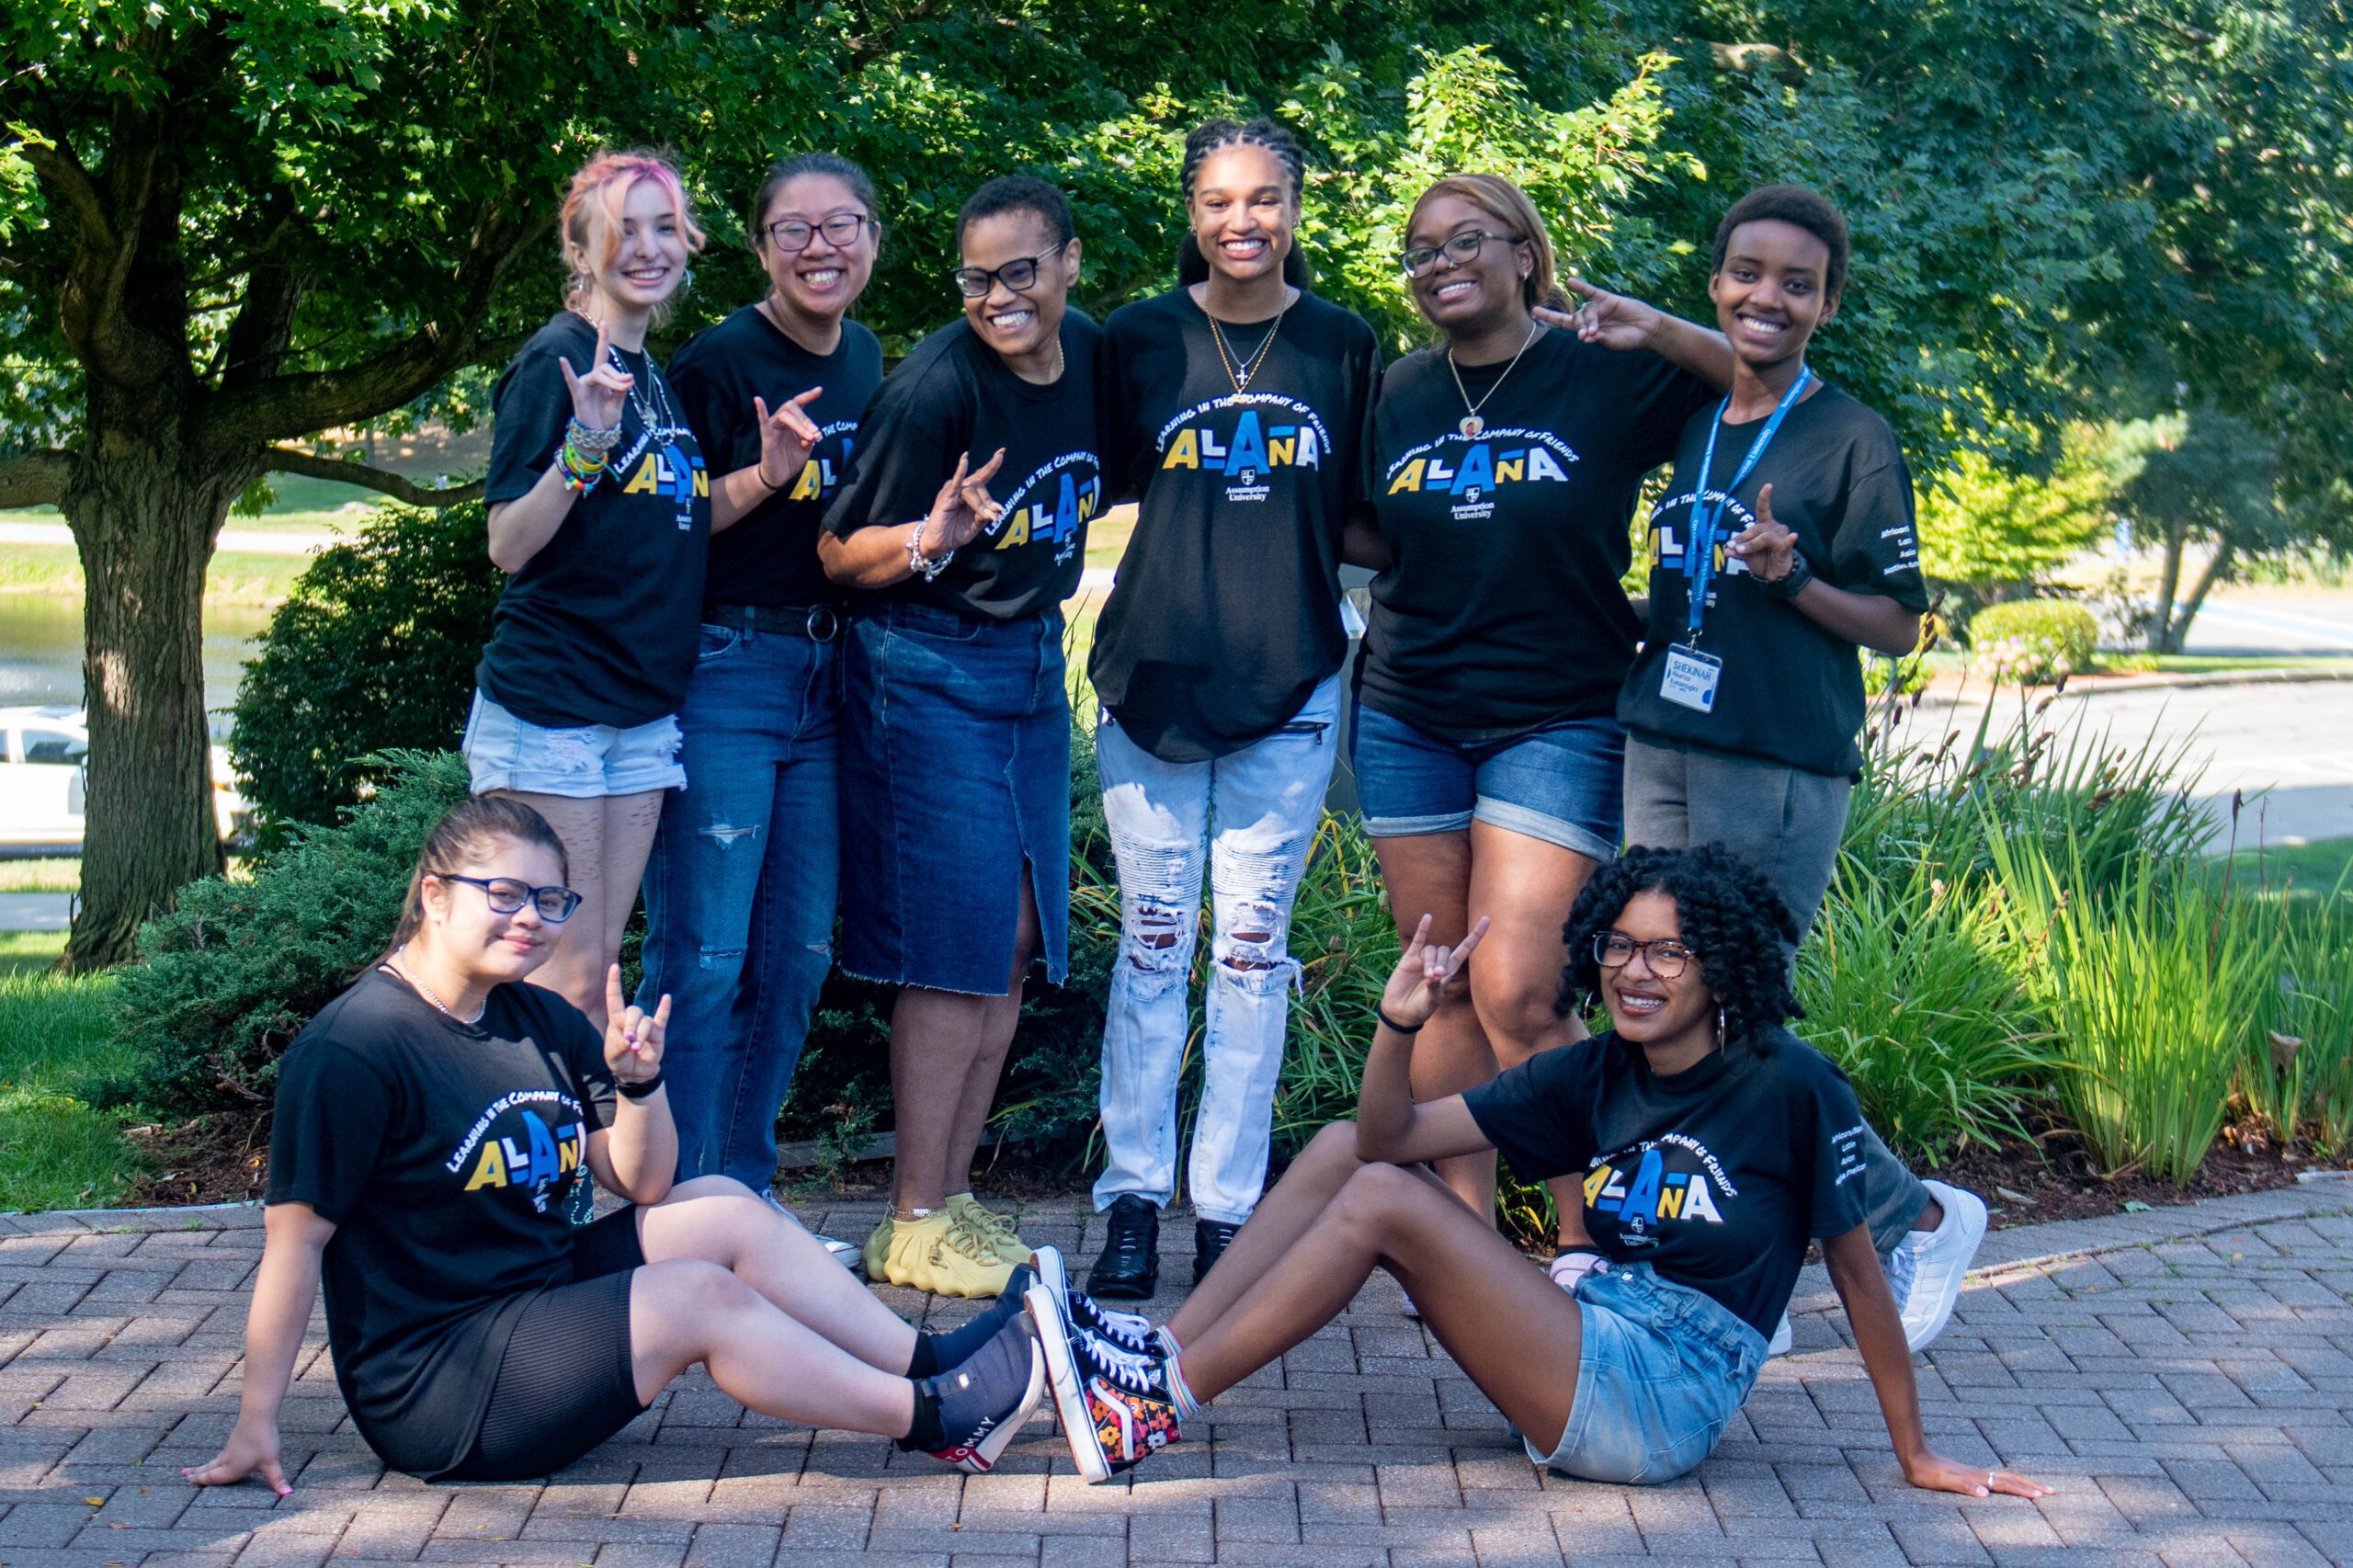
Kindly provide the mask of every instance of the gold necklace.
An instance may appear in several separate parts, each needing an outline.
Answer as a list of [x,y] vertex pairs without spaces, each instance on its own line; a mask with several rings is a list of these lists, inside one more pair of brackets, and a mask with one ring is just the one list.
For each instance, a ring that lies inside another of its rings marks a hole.
[[1447,359],[1458,391],[1467,409],[1465,416],[1459,422],[1458,428],[1465,438],[1477,438],[1486,427],[1479,411],[1500,387],[1541,330],[1541,324],[1532,321],[1528,335],[1495,383],[1474,403],[1470,397],[1460,375],[1451,347],[1447,350]]
[[1211,328],[1221,362],[1235,392],[1245,392],[1266,360],[1289,307],[1279,312],[1266,335],[1253,356],[1237,369],[1236,361],[1242,357],[1230,351],[1220,324],[1204,305],[1199,305]]

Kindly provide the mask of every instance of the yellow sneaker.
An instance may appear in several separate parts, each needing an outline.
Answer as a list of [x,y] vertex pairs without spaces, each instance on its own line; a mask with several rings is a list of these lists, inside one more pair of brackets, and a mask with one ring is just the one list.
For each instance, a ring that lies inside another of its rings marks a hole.
[[896,1221],[893,1214],[887,1210],[865,1243],[860,1254],[863,1271],[869,1280],[880,1282],[883,1279],[885,1263],[889,1253]]
[[997,1257],[983,1238],[944,1209],[915,1221],[895,1221],[881,1277],[891,1284],[920,1290],[934,1295],[988,1299],[1003,1293],[1014,1267]]
[[946,1200],[947,1210],[981,1236],[998,1258],[1009,1265],[1017,1266],[1029,1263],[1035,1250],[995,1213],[968,1192],[950,1196]]

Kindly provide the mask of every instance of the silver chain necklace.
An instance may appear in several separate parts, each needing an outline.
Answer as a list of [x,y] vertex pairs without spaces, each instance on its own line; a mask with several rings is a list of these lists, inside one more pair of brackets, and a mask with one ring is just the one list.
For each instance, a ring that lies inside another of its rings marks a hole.
[[454,1010],[439,997],[434,990],[399,960],[396,955],[384,960],[383,966],[407,983],[433,1006],[446,1016],[470,1026],[478,1024],[486,1012],[487,999],[471,1018],[458,1019]]

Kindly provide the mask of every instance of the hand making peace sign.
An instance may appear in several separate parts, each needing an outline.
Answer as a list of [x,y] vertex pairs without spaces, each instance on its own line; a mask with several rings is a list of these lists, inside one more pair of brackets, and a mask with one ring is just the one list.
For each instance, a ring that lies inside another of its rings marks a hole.
[[605,430],[618,427],[634,378],[612,360],[609,350],[608,328],[599,322],[591,368],[585,376],[577,374],[567,358],[559,357],[559,366],[572,398],[574,417],[593,430]]
[[1620,351],[1650,346],[1665,318],[1660,311],[1640,300],[1603,290],[1573,274],[1561,278],[1562,286],[1582,301],[1571,312],[1540,306],[1534,313],[1537,319],[1557,328],[1574,331],[1581,340]]
[[983,466],[969,472],[969,454],[961,454],[956,469],[939,489],[921,535],[924,554],[934,561],[969,542],[1001,515],[1003,507],[990,496],[986,483],[1001,466],[1006,453],[1000,447]]

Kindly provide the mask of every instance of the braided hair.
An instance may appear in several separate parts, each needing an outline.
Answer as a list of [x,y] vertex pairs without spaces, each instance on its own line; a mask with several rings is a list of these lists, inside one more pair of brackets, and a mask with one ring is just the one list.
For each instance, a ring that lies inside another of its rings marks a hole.
[[1578,1003],[1600,998],[1600,969],[1593,950],[1596,935],[1610,928],[1631,899],[1643,892],[1663,892],[1676,903],[1681,939],[1698,957],[1707,988],[1724,1015],[1726,1041],[1741,1040],[1758,1051],[1769,1051],[1774,1029],[1804,1013],[1791,992],[1783,943],[1795,944],[1800,935],[1795,917],[1768,880],[1749,862],[1720,843],[1691,848],[1633,847],[1593,874],[1572,906],[1563,933],[1570,955],[1556,1011],[1565,1017]]
[[[1294,203],[1300,199],[1303,189],[1304,153],[1294,135],[1277,121],[1262,116],[1245,122],[1221,118],[1203,122],[1187,136],[1180,173],[1181,196],[1188,208],[1199,166],[1214,152],[1238,143],[1264,148],[1282,165],[1288,175]],[[1189,228],[1178,244],[1177,271],[1180,287],[1208,280],[1210,266]],[[1296,238],[1283,260],[1283,281],[1305,289],[1313,275]]]

